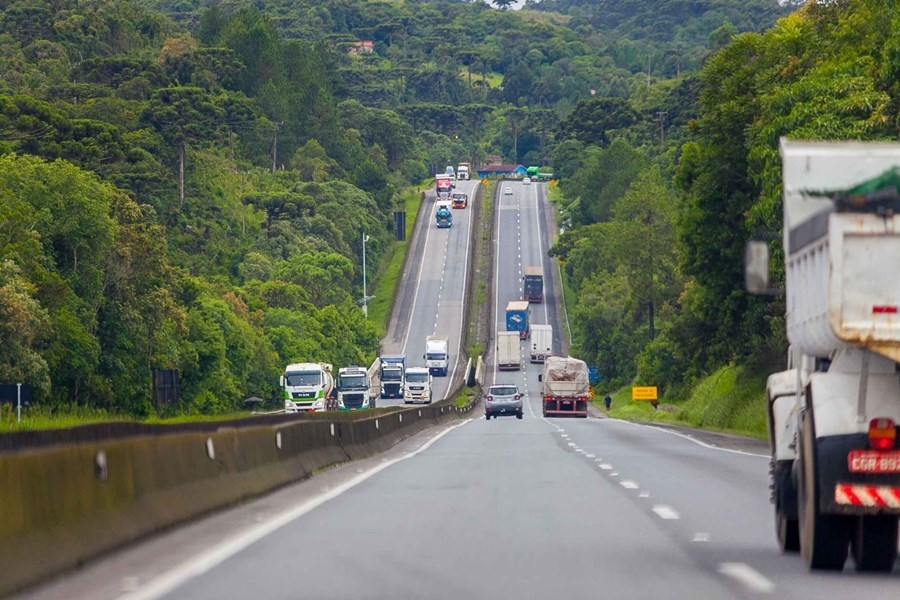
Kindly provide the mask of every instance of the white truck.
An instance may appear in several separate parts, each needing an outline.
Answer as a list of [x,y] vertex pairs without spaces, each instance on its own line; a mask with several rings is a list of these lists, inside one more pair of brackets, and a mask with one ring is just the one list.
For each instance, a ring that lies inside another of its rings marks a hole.
[[409,404],[419,403],[430,404],[432,401],[432,376],[427,367],[408,367],[405,372],[404,395],[403,394],[404,403]]
[[521,360],[520,337],[517,331],[498,331],[496,336],[497,348],[497,368],[500,370],[519,370],[521,367]]
[[286,366],[284,372],[280,378],[280,385],[283,389],[285,402],[284,407],[286,413],[291,413],[311,411],[323,411],[328,408],[327,403],[332,394],[334,387],[334,380],[332,374],[332,365],[325,363],[294,363]]
[[547,357],[552,355],[552,346],[553,330],[551,325],[541,324],[536,324],[531,326],[530,350],[530,363],[543,363]]
[[425,346],[425,353],[423,357],[426,362],[426,366],[432,375],[442,376],[446,376],[448,372],[449,358],[449,338],[446,336],[435,335],[426,337]]
[[[780,149],[783,168],[783,235],[787,337],[790,344],[787,370],[770,375],[767,384],[772,486],[777,538],[783,552],[799,551],[811,569],[842,570],[850,551],[858,571],[891,571],[897,558],[900,505],[900,452],[896,445],[896,425],[900,418],[900,189],[900,143],[807,142],[782,139]],[[749,242],[746,254],[746,284],[749,292],[771,293],[767,242]]]
[[457,179],[460,180],[469,180],[471,176],[471,168],[470,163],[466,162],[460,162],[457,167],[456,171]]

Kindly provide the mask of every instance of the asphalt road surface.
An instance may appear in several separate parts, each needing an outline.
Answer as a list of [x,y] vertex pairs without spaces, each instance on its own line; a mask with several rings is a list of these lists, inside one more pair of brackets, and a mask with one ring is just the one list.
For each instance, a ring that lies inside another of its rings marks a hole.
[[[418,223],[411,241],[409,261],[403,274],[402,290],[397,300],[398,304],[388,336],[382,342],[382,353],[387,354],[401,354],[407,357],[407,366],[424,366],[425,338],[430,335],[445,335],[449,337],[450,363],[447,377],[433,377],[433,397],[435,402],[445,397],[450,388],[450,382],[462,373],[465,366],[459,351],[463,332],[463,312],[473,233],[471,204],[480,181],[457,181],[456,190],[469,194],[470,205],[467,209],[452,209],[453,223],[451,228],[437,229],[434,217],[435,207],[433,194],[427,195],[424,219]],[[403,404],[401,399],[377,399],[378,407]]]

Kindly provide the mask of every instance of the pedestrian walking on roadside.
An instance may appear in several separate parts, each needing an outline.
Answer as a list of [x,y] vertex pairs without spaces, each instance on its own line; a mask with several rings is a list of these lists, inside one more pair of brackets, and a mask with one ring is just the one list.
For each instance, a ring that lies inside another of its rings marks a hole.
[[607,393],[604,398],[604,403],[607,411],[609,411],[611,407],[611,403],[612,401],[611,397],[609,393]]

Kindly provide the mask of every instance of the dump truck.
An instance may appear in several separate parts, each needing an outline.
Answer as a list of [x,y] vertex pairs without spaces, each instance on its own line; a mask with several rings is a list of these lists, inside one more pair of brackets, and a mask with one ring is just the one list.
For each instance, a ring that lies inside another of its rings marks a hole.
[[286,413],[326,411],[328,407],[328,400],[332,395],[334,387],[334,380],[332,374],[332,365],[325,363],[294,363],[286,366],[280,380],[280,385],[283,390],[285,402],[284,409]]
[[768,376],[766,391],[771,460],[771,487],[777,541],[783,553],[799,551],[809,569],[842,570],[850,553],[857,570],[891,572],[897,559],[900,506],[900,451],[896,442],[900,408],[900,158],[899,143],[798,141],[782,139],[780,144],[783,184],[783,246],[785,279],[783,290],[769,283],[769,241],[749,242],[746,252],[746,288],[753,293],[784,293],[788,351],[786,370]]
[[471,176],[471,168],[470,163],[466,162],[459,162],[456,171],[458,181],[459,180],[469,180]]
[[520,339],[527,339],[529,332],[529,321],[530,313],[527,301],[511,301],[507,304],[506,311],[506,331],[515,331],[519,333]]
[[441,376],[446,376],[448,372],[449,358],[449,338],[446,336],[435,335],[426,337],[425,346],[425,353],[422,358],[426,361],[426,366],[432,375]]
[[408,367],[405,372],[404,395],[404,403],[409,404],[421,403],[428,404],[432,402],[433,391],[432,390],[432,376],[427,367]]
[[527,266],[524,268],[523,287],[523,300],[534,303],[542,303],[543,299],[543,269],[539,266]]
[[587,364],[582,360],[571,357],[550,356],[545,359],[543,371],[539,378],[542,385],[542,413],[544,417],[553,416],[570,416],[586,418],[589,399],[590,389]]
[[531,325],[530,346],[529,354],[531,363],[544,363],[547,357],[552,355],[552,347],[553,329],[551,325],[541,324]]
[[350,366],[339,369],[334,395],[337,409],[346,411],[375,408],[375,399],[370,397],[370,384],[367,369],[357,366]]
[[497,366],[499,370],[519,370],[521,367],[521,359],[520,338],[518,333],[514,331],[498,331],[496,336],[497,350]]
[[398,399],[403,397],[403,388],[405,367],[405,357],[401,355],[384,355],[380,357],[379,377],[380,379],[380,397],[384,399],[391,398],[396,398]]

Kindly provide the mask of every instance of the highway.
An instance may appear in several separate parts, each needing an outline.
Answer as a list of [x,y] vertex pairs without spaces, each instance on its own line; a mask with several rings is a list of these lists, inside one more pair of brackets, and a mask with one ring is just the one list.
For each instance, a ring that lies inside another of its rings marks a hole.
[[[451,361],[447,377],[433,377],[434,402],[444,398],[454,377],[460,377],[466,363],[461,360],[460,343],[463,332],[463,315],[466,280],[473,235],[471,204],[480,181],[458,181],[455,189],[469,195],[470,205],[467,209],[452,209],[453,226],[444,230],[435,226],[433,193],[428,194],[425,219],[414,231],[409,251],[411,259],[407,262],[392,326],[382,344],[382,354],[401,354],[407,356],[407,366],[424,366],[425,338],[430,335],[448,335]],[[388,406],[402,404],[398,399],[377,399],[377,406]]]
[[[900,574],[859,576],[849,562],[844,574],[809,573],[797,555],[782,556],[776,546],[768,494],[768,458],[763,443],[718,436],[714,447],[702,436],[603,418],[542,419],[535,366],[525,362],[523,370],[496,375],[529,388],[524,418],[485,419],[476,412],[470,420],[416,435],[382,455],[327,470],[307,481],[137,544],[17,598],[21,600],[120,600],[339,599],[598,599],[841,599],[861,596],[868,600],[895,599],[900,593]],[[501,196],[497,204],[495,308],[521,292],[521,266],[541,260],[547,249],[546,221],[537,216],[547,209],[543,186],[512,183],[514,194]],[[454,269],[424,261],[418,296],[445,299],[437,275]],[[452,306],[417,308],[416,327],[432,328],[437,310],[443,317]],[[531,310],[534,321],[558,325],[553,298]],[[451,245],[453,237],[429,236],[428,246]],[[503,328],[502,312],[497,310],[497,328]]]

